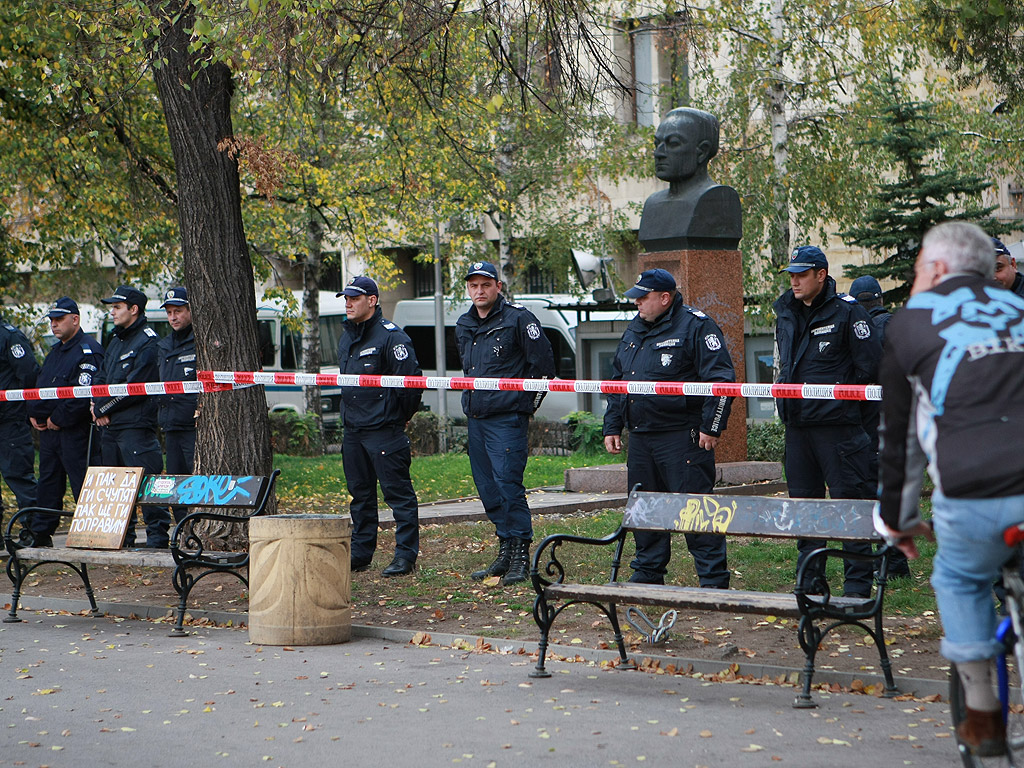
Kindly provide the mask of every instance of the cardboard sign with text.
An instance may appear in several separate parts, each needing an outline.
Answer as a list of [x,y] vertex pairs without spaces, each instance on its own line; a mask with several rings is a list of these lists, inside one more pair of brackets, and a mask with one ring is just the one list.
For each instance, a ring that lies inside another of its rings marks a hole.
[[90,467],[85,477],[72,520],[66,546],[70,547],[102,549],[120,549],[125,537],[128,521],[135,511],[135,501],[144,473],[143,467]]

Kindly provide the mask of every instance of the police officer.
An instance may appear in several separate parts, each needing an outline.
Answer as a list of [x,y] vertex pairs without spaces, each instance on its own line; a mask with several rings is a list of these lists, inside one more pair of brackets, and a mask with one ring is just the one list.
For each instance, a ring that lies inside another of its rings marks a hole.
[[[148,324],[145,313],[146,297],[142,292],[127,285],[122,285],[109,297],[100,300],[108,306],[114,325],[114,334],[105,353],[103,364],[94,379],[96,385],[159,381],[158,350],[158,335]],[[142,466],[146,474],[160,474],[162,470],[162,454],[157,435],[157,404],[154,396],[135,396],[97,397],[93,399],[92,410],[96,425],[101,427],[101,453],[104,466]],[[170,516],[167,508],[143,506],[148,548],[164,548],[168,547]],[[127,548],[135,545],[135,516],[129,522],[125,540]]]
[[[31,401],[27,406],[30,419],[39,436],[39,474],[37,506],[50,509],[62,509],[64,497],[69,480],[73,497],[77,501],[88,467],[99,454],[99,441],[91,441],[93,427],[87,398]],[[81,329],[79,306],[67,296],[56,299],[47,312],[52,333],[59,340],[47,355],[37,380],[37,386],[43,388],[77,386],[90,386],[103,361],[104,351],[100,343]],[[52,546],[52,536],[59,523],[59,516],[35,513],[29,525],[33,538],[32,546]]]
[[[878,337],[879,349],[884,345],[885,332],[892,315],[883,305],[881,286],[874,277],[867,275],[854,279],[849,292],[868,313]],[[879,430],[881,406],[880,401],[862,401],[861,406],[863,424],[872,444],[873,453],[870,471],[871,477],[878,477]],[[896,548],[892,548],[890,552],[888,578],[905,578],[911,575],[908,561],[905,555]]]
[[[409,574],[414,570],[419,550],[418,502],[410,479],[411,447],[403,428],[419,407],[422,390],[372,387],[342,387],[341,409],[343,422],[343,465],[348,489],[352,499],[350,510],[353,526],[351,546],[351,569],[355,572],[367,570],[376,548],[378,527],[377,485],[378,481],[386,503],[391,507],[396,523],[396,545],[393,560],[381,573],[387,577]],[[343,374],[417,376],[421,373],[411,341],[406,333],[381,315],[378,285],[370,277],[356,276],[337,296],[345,295],[346,317],[338,347],[339,371]]]
[[[182,287],[173,287],[166,292],[161,308],[165,309],[172,332],[159,341],[159,365],[161,381],[193,381],[197,380],[195,339],[192,324],[192,316],[186,288]],[[194,473],[194,462],[198,395],[194,393],[162,395],[158,401],[158,417],[160,426],[163,431],[167,473],[183,475]],[[187,514],[187,507],[175,506],[172,511],[177,522]]]
[[[503,586],[525,581],[529,570],[529,548],[533,532],[523,479],[528,453],[528,426],[530,417],[540,405],[544,393],[485,390],[467,391],[462,394],[462,407],[468,419],[468,448],[474,482],[489,519],[495,526],[500,547],[496,559],[488,566],[471,574],[474,580],[501,575]],[[464,374],[471,377],[550,378],[555,371],[552,347],[535,316],[523,306],[506,302],[496,266],[488,262],[472,263],[466,277],[467,292],[473,306],[456,321],[456,339]]]
[[996,254],[995,278],[1003,287],[1019,296],[1024,297],[1024,276],[1017,269],[1016,261],[1006,246],[996,238],[991,238]]
[[[714,449],[727,423],[732,401],[726,397],[713,397],[609,394],[603,429],[606,451],[615,454],[622,452],[621,434],[624,427],[630,432],[627,468],[629,488],[639,483],[643,490],[682,493],[710,493],[715,483]],[[684,304],[672,274],[662,268],[644,271],[624,296],[635,301],[638,313],[625,330],[613,360],[613,380],[735,382],[735,371],[721,331],[714,320],[701,311]],[[725,537],[713,534],[686,534],[686,543],[694,560],[701,587],[728,589],[729,583]],[[635,532],[636,550],[630,582],[663,584],[671,554],[669,533]]]
[[[881,350],[878,336],[868,315],[852,296],[837,293],[835,281],[828,274],[828,263],[824,253],[814,245],[796,247],[785,270],[790,273],[790,288],[774,304],[776,315],[776,342],[779,358],[779,383],[842,384],[866,384],[876,381]],[[860,403],[846,400],[778,399],[777,405],[781,419],[786,426],[785,469],[791,498],[825,498],[826,485],[831,498],[874,499],[877,483],[871,472],[873,451],[870,438],[864,428]],[[844,594],[854,597],[869,597],[872,580],[871,563],[845,559]],[[801,539],[798,543],[798,569],[808,554],[824,544],[819,540]],[[870,553],[870,544],[844,544],[844,551]],[[812,581],[802,585],[809,591],[823,589],[813,582],[824,578],[823,571],[811,575]]]
[[[0,474],[14,493],[19,508],[35,506],[37,489],[34,471],[34,449],[25,402],[2,402],[0,406]],[[21,331],[0,318],[0,390],[34,388],[40,368],[33,354],[31,343]]]

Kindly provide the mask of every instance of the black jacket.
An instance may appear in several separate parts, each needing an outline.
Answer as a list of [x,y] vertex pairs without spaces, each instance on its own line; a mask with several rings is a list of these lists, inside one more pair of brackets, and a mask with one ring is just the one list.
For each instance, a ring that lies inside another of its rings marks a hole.
[[[64,342],[58,342],[48,354],[39,373],[36,387],[45,388],[91,386],[103,363],[104,351],[100,343],[79,329],[75,336]],[[65,428],[88,425],[91,421],[88,398],[45,400],[32,401],[28,405],[28,414],[42,423],[51,418],[58,427]]]
[[[179,331],[173,331],[158,342],[160,380],[164,382],[175,381],[195,381],[197,377],[195,339],[192,324]],[[165,431],[195,430],[195,414],[198,402],[198,395],[193,393],[186,394],[168,394],[160,396],[158,400],[158,415],[160,427]]]
[[1013,283],[1010,290],[1017,295],[1024,297],[1024,274],[1017,272]]
[[[339,370],[343,374],[409,376],[422,375],[411,340],[401,328],[384,318],[379,306],[371,318],[361,324],[345,320],[338,347]],[[364,430],[379,429],[391,426],[403,427],[419,407],[422,395],[421,389],[360,387],[342,387],[341,415],[345,429]]]
[[[158,350],[158,335],[148,324],[143,314],[128,328],[115,327],[114,334],[105,353],[103,364],[94,379],[96,385],[159,381]],[[110,416],[109,429],[155,428],[157,423],[156,415],[157,409],[156,398],[144,395],[140,396],[94,397],[94,410],[97,417]]]
[[[789,289],[774,304],[776,315],[776,339],[780,369],[777,383],[842,384],[867,384],[876,382],[881,350],[879,335],[866,311],[852,297],[837,293],[834,278],[827,277],[823,289],[808,308]],[[860,404],[854,400],[808,400],[781,398],[776,403],[782,420],[787,426],[847,425],[862,424]]]
[[931,290],[914,295],[890,323],[880,379],[884,389],[882,431],[880,513],[887,526],[903,531],[917,522],[919,492],[925,463],[937,490],[951,498],[991,498],[1024,494],[1024,299],[979,276],[959,274],[944,281]]
[[[464,375],[472,377],[515,378],[541,379],[554,377],[555,367],[552,346],[535,315],[523,306],[509,303],[500,294],[484,320],[480,318],[475,305],[457,319],[455,333]],[[480,417],[513,412],[533,414],[539,406],[545,393],[489,390],[466,390],[462,396],[462,407],[467,416]]]
[[[635,316],[624,333],[614,357],[612,379],[619,380],[701,382],[735,382],[735,373],[723,334],[715,322],[703,312],[685,305],[677,292],[670,307],[652,323]],[[696,429],[716,437],[725,429],[731,407],[731,398],[725,397],[609,394],[603,429],[604,435],[620,435],[624,427],[632,431],[651,432]]]
[[[6,322],[0,321],[0,389],[16,389],[31,388],[35,387],[40,367],[34,356],[33,347],[27,338],[20,330]],[[2,402],[0,406],[0,420],[6,421],[23,420],[27,419],[25,402]]]

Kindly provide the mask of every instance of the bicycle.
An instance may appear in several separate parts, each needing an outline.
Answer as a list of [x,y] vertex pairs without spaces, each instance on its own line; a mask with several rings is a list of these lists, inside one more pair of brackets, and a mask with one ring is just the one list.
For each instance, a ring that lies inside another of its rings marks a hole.
[[[1005,594],[1003,605],[1007,613],[998,624],[996,638],[1003,650],[996,658],[997,686],[1004,722],[1006,726],[1007,754],[999,757],[981,757],[974,755],[962,744],[958,743],[959,752],[966,768],[996,768],[1000,766],[1024,767],[1024,703],[1021,674],[1024,668],[1024,549],[1024,522],[1003,530],[1005,544],[1016,549],[1016,554],[1002,569]],[[952,664],[949,693],[954,731],[966,717],[964,693],[956,666]],[[1007,660],[1012,656],[1013,666]]]

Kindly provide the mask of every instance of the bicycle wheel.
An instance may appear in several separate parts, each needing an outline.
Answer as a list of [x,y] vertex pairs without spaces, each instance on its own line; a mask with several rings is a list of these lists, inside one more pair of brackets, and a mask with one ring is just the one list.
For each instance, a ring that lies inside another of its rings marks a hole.
[[[993,757],[977,757],[957,741],[958,750],[965,768],[1024,768],[1024,704],[1021,699],[1021,680],[1016,671],[1011,669],[1009,689],[1010,703],[1007,726],[1008,755]],[[966,706],[962,684],[955,664],[952,664],[950,674],[950,690],[949,697],[951,718],[954,730],[966,719]]]

